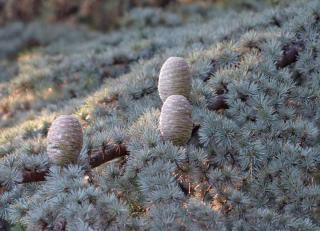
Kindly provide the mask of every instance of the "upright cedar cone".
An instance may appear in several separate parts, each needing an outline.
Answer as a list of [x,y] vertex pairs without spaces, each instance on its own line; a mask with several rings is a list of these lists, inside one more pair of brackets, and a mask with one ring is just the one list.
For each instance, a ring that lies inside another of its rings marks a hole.
[[188,100],[184,96],[180,95],[172,95],[167,98],[162,107],[160,117],[159,126],[162,137],[166,140],[170,140],[176,145],[183,145],[187,143],[191,136],[193,125],[191,116],[192,112],[192,107]]
[[184,59],[180,57],[171,57],[166,60],[161,69],[160,72],[158,85],[158,89],[160,97],[163,102],[171,95],[182,95],[189,99],[191,88],[191,75],[190,70],[188,65]]
[[49,129],[47,139],[47,151],[50,162],[54,164],[60,165],[64,165],[70,163],[74,163],[77,159],[81,150],[83,142],[83,134],[81,125],[77,119],[73,116],[69,115],[61,115],[54,121]]

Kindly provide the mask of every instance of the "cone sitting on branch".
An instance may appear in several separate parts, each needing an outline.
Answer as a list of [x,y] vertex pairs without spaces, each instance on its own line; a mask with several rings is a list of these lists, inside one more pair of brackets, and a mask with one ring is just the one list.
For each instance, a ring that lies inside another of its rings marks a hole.
[[57,165],[63,165],[76,162],[82,148],[83,140],[83,134],[81,125],[77,119],[73,116],[69,115],[61,115],[54,121],[49,129],[47,139],[47,152],[50,162]]

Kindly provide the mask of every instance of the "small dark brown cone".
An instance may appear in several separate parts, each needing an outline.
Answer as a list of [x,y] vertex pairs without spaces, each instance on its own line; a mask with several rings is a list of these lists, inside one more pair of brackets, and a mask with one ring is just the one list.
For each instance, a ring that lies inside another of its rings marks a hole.
[[57,165],[64,165],[76,162],[82,148],[83,140],[83,134],[81,125],[77,119],[73,116],[69,115],[61,115],[54,121],[49,129],[47,139],[47,152],[50,162]]

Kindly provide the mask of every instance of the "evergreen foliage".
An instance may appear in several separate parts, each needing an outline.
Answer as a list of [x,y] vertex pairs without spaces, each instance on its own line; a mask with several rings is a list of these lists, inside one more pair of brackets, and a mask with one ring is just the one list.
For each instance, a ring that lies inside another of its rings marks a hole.
[[[105,34],[58,25],[12,23],[0,29],[0,170],[0,227],[8,227],[8,223],[24,230],[239,230],[299,230],[316,231],[320,228],[320,2],[316,0],[291,2],[287,7],[264,8],[239,12],[228,10],[221,12],[202,9],[207,15],[201,16],[197,7],[188,9],[189,18],[186,24],[149,22],[133,17],[134,23],[144,23],[139,30],[127,29]],[[183,56],[191,68],[192,88],[190,96],[193,122],[197,126],[188,144],[179,147],[162,140],[158,126],[162,103],[157,90],[160,67],[169,56]],[[48,129],[55,118],[62,114],[75,114],[84,129],[83,147],[76,163],[61,167],[49,164],[46,149],[46,140]],[[91,170],[87,160],[89,150],[108,144],[126,144],[129,154]],[[40,171],[50,169],[46,181],[21,184],[24,170]],[[210,110],[210,103],[222,96],[227,106],[219,110]],[[278,63],[283,57],[293,51],[299,54],[286,65]]]

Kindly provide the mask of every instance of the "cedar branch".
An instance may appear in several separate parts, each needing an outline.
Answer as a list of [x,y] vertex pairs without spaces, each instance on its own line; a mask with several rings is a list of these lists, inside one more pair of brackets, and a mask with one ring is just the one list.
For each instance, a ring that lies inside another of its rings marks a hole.
[[[99,166],[102,164],[122,156],[128,155],[127,149],[125,145],[104,145],[98,149],[94,149],[89,152],[89,162],[91,167],[94,168]],[[301,43],[297,43],[290,46],[285,47],[283,55],[277,63],[277,68],[283,68],[295,62],[296,62],[298,54],[301,50],[304,44]],[[23,175],[23,179],[20,183],[26,183],[44,181],[48,173],[48,170],[37,172],[38,171],[25,170],[22,175]],[[218,95],[209,102],[207,106],[209,110],[213,110],[226,109],[228,108],[224,95]],[[0,195],[2,191],[3,191],[4,187],[0,187]]]
[[[114,145],[108,144],[110,145],[103,145],[99,148],[90,150],[89,153],[89,161],[91,168],[94,168],[99,166],[116,158],[128,155],[128,152],[126,146],[122,144],[118,145]],[[21,182],[18,182],[19,184],[26,183],[44,181],[46,176],[48,175],[49,171],[47,168],[46,170],[37,172],[38,171],[26,170],[22,173],[23,178]],[[5,187],[0,187],[1,190]]]
[[[285,46],[283,49],[283,54],[279,61],[275,64],[278,69],[283,68],[297,61],[298,56],[299,52],[303,49],[304,45],[302,41]],[[226,101],[224,94],[219,94],[225,91],[220,90],[218,95],[216,96],[208,102],[207,108],[214,111],[222,109],[228,109],[229,107]]]

